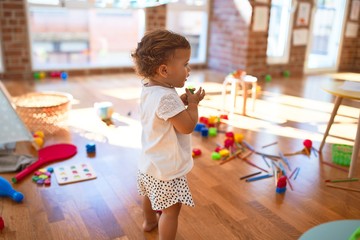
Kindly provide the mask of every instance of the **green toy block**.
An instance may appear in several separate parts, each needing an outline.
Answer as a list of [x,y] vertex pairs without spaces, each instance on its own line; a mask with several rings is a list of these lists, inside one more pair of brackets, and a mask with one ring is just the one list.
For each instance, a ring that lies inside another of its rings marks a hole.
[[212,156],[211,154],[212,160],[220,160],[221,158],[221,157],[220,153],[216,152],[212,152]]
[[208,135],[211,136],[216,136],[217,134],[217,128],[213,127],[210,127],[208,131]]

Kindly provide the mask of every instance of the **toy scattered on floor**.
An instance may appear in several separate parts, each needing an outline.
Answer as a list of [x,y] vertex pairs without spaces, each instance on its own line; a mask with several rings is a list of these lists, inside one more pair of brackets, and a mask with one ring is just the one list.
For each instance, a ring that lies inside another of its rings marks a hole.
[[89,163],[82,163],[78,164],[74,164],[66,166],[56,167],[54,168],[54,172],[57,180],[59,184],[65,184],[94,179],[97,177],[95,172],[92,167]]
[[359,181],[359,178],[339,178],[337,179],[328,179],[324,181],[327,182],[336,183],[339,182],[350,182]]
[[240,177],[240,181],[241,180],[251,177],[255,176],[261,173],[262,172],[256,172],[248,175],[246,175],[242,177]]
[[4,221],[2,217],[0,217],[0,229],[1,233],[3,229],[4,229],[5,225]]
[[263,146],[261,147],[264,148],[269,147],[278,143],[277,141],[270,143]]
[[96,152],[96,147],[95,143],[90,143],[86,144],[86,150],[87,154],[92,154]]
[[220,117],[216,116],[212,116],[208,117],[201,116],[199,119],[199,121],[196,125],[194,131],[196,132],[200,132],[203,137],[205,137],[212,136],[210,137],[218,136],[216,135],[220,132],[218,129],[221,123],[222,118],[223,119],[227,120],[229,116],[225,115],[220,115]]
[[287,177],[285,176],[281,176],[278,180],[277,182],[276,193],[283,194],[281,193],[285,193],[286,189],[286,187]]
[[192,151],[192,157],[200,156],[202,153],[200,149],[198,148],[194,148]]
[[14,177],[12,179],[13,182],[16,183],[20,181],[28,175],[35,171],[37,169],[41,167],[46,164],[53,162],[67,159],[73,156],[77,153],[77,148],[75,145],[69,144],[54,144],[56,145],[51,145],[43,148],[38,151],[38,160],[23,170]]
[[213,127],[210,127],[208,130],[208,135],[214,137],[212,136],[217,136],[217,128]]
[[45,136],[43,131],[37,131],[33,133],[34,140],[35,144],[39,147],[37,148],[42,148],[44,144],[44,138]]
[[349,145],[341,144],[333,144],[332,147],[332,162],[339,165],[344,166],[350,166],[352,153],[353,151],[353,147]]
[[291,171],[291,167],[289,162],[287,158],[284,156],[282,152],[279,152],[279,155],[280,157],[284,162],[287,166],[290,171]]
[[290,77],[290,71],[289,70],[285,70],[284,72],[283,70],[283,76],[286,78]]
[[293,171],[288,178],[288,180],[289,178],[290,180],[295,173],[294,180],[296,179],[298,174],[300,170],[299,166],[298,168],[297,166]]
[[53,78],[60,78],[61,76],[61,72],[59,71],[52,71],[54,72],[50,72],[50,77]]
[[246,71],[244,71],[239,69],[237,70],[236,70],[231,73],[230,73],[234,78],[238,78],[243,77],[246,75]]
[[68,78],[68,73],[64,71],[65,72],[61,72],[60,76],[62,80],[66,81]]
[[35,72],[33,75],[34,79],[38,80],[43,79],[46,77],[46,73],[44,72]]
[[265,75],[265,82],[271,82],[272,78],[270,74],[266,74],[268,75]]
[[209,135],[208,132],[208,128],[204,127],[201,129],[201,136],[203,137],[207,137]]
[[219,152],[212,152],[211,156],[212,160],[220,160],[221,158],[221,156]]
[[258,176],[250,178],[248,178],[244,181],[249,182],[250,182],[259,180],[269,178],[274,176],[270,174],[266,174],[264,175]]
[[105,121],[111,119],[112,115],[114,111],[113,108],[113,104],[110,102],[97,102],[93,104],[95,105],[94,106],[97,116],[100,117],[101,120]]
[[24,196],[22,193],[15,190],[13,188],[9,182],[4,178],[0,176],[0,196],[3,197],[8,197],[15,201],[16,202],[20,202],[23,200]]
[[35,172],[32,178],[33,182],[34,182],[38,185],[43,186],[41,185],[50,186],[51,184],[51,175],[53,171],[54,171],[52,167],[50,167],[46,169],[44,168],[40,169],[36,171]]
[[317,156],[316,152],[319,151],[315,149],[312,145],[312,141],[309,139],[305,139],[303,142],[304,148],[301,150],[296,152],[290,153],[285,153],[284,156],[290,156],[299,154],[303,154],[310,157],[311,153],[313,152],[315,156]]

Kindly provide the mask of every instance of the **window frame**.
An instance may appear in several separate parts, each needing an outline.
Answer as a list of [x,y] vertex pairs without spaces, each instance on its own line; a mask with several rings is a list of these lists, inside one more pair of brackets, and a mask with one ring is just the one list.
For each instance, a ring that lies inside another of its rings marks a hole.
[[[291,39],[292,33],[294,17],[294,13],[297,5],[295,0],[290,0],[290,6],[288,11],[290,12],[288,30],[287,28],[286,44],[284,47],[284,52],[282,56],[268,56],[268,53],[267,56],[267,64],[274,64],[272,65],[279,64],[284,64],[289,63],[290,50],[292,38]],[[270,28],[270,24],[271,14],[270,14],[269,25],[269,30]],[[273,6],[270,6],[270,13],[271,13],[271,7]],[[267,47],[269,47],[269,44],[267,44]],[[269,40],[269,35],[268,38]]]
[[[28,20],[29,34],[29,43],[31,55],[32,71],[57,71],[58,69],[69,70],[99,69],[118,68],[129,68],[133,67],[133,63],[131,58],[129,57],[129,61],[119,63],[115,64],[93,64],[93,62],[88,62],[86,65],[80,64],[79,65],[75,64],[65,65],[61,64],[50,66],[45,65],[43,66],[35,66],[33,56],[33,34],[30,27],[30,23]],[[128,10],[134,10],[139,11],[140,9],[139,15],[138,36],[136,41],[140,41],[146,30],[145,27],[145,10],[140,8],[123,8],[108,8],[95,7],[89,4],[85,6],[83,3],[77,6],[76,1],[68,1],[70,2],[74,2],[75,4],[70,7],[70,5],[65,6],[61,5],[62,1],[63,0],[59,0],[60,4],[56,5],[42,4],[30,4],[28,1],[27,8],[27,15],[28,19],[31,9],[48,9],[48,8],[56,10],[56,9],[63,10],[69,9],[78,10],[85,10],[95,9],[100,12],[110,10],[114,11],[121,10],[127,11]],[[134,49],[129,49],[129,56],[130,56],[130,52]]]
[[[205,10],[207,17],[206,15],[206,20],[204,21],[205,25],[203,30],[206,34],[207,35],[201,37],[201,33],[200,35],[199,44],[199,54],[198,58],[194,59],[190,59],[190,64],[205,64],[207,63],[207,59],[208,37],[209,31],[210,9],[210,5],[209,1],[205,0],[204,1],[205,6],[199,6],[195,4],[189,4],[177,2],[170,2],[167,6],[167,14],[169,14],[169,10],[178,12],[187,11],[203,11]],[[168,26],[168,21],[166,21],[166,28],[170,30]],[[182,34],[181,31],[180,34]]]

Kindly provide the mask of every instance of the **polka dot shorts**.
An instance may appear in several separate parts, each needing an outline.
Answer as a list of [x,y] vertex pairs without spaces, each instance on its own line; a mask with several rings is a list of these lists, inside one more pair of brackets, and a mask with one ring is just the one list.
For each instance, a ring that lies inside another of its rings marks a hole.
[[167,208],[177,203],[181,203],[193,207],[195,206],[191,195],[186,176],[185,176],[167,181],[159,180],[149,175],[144,173],[138,172],[138,176],[137,183],[138,191],[140,195],[147,196],[150,200],[153,210],[162,210]]

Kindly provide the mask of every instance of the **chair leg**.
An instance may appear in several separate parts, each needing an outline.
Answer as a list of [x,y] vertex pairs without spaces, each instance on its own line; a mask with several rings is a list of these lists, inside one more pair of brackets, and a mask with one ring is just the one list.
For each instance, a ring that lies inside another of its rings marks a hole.
[[235,112],[236,104],[237,87],[237,81],[234,79],[235,80],[231,81],[231,98],[233,102],[232,101],[232,106],[231,113],[234,113]]
[[243,92],[243,104],[242,115],[246,116],[246,106],[248,94],[247,91],[247,85],[245,81],[241,81],[241,84]]
[[252,84],[252,111],[256,110],[255,109],[255,103],[257,95],[257,83],[255,82],[253,83]]

